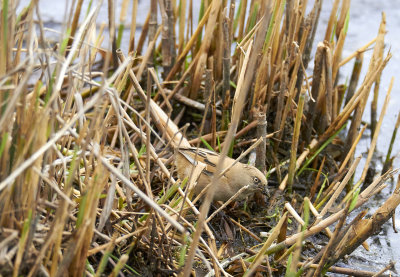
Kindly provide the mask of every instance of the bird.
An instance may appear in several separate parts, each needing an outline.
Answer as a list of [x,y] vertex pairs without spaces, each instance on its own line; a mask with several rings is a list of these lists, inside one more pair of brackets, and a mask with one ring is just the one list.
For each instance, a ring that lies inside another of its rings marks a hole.
[[[264,191],[269,192],[267,187],[268,183],[266,177],[260,170],[253,166],[237,162],[220,177],[217,181],[213,197],[213,201],[220,201],[225,202],[238,192],[242,187],[249,185],[249,187],[234,200],[242,200],[258,191]],[[197,184],[193,189],[194,194],[197,195],[211,183],[212,176],[214,175],[219,160],[221,156],[217,153],[207,149],[191,147],[180,147],[175,149],[175,164],[177,171],[178,177],[182,180],[186,177],[190,176],[193,167],[199,162],[205,163],[205,167],[200,174],[197,180]],[[223,164],[223,169],[230,167],[235,161],[233,158],[225,157]]]
[[[175,151],[175,165],[177,169],[178,176],[182,181],[185,177],[189,177],[192,172],[192,168],[196,166],[198,162],[204,163],[205,167],[200,174],[193,189],[194,194],[198,195],[205,188],[211,183],[212,177],[216,170],[216,167],[220,158],[219,154],[207,149],[192,147],[187,139],[175,124],[159,106],[150,98],[150,105],[153,119],[157,124],[157,128],[166,135]],[[254,166],[249,165],[237,162],[218,179],[216,185],[213,197],[213,201],[221,201],[226,202],[242,188],[249,185],[249,187],[235,199],[242,200],[251,195],[258,190],[264,191],[268,193],[267,180],[264,174]],[[231,166],[236,161],[228,157],[224,158],[223,170]]]

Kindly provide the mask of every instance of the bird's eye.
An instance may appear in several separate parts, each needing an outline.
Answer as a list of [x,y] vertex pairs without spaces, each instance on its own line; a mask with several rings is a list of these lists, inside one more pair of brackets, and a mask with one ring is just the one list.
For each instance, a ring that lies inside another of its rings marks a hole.
[[257,177],[253,177],[253,182],[255,183],[259,183],[260,181]]

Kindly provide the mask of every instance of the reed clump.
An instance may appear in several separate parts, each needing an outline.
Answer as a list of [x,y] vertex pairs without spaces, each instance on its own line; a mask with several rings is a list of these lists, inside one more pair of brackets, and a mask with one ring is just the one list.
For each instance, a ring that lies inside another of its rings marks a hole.
[[[400,201],[400,182],[368,219],[365,205],[373,196],[379,194],[397,171],[391,169],[391,146],[382,174],[368,175],[393,84],[392,79],[381,113],[377,111],[380,77],[391,56],[385,48],[386,19],[383,13],[376,37],[348,57],[342,55],[349,21],[350,0],[334,1],[324,39],[312,48],[323,1],[310,2],[310,12],[306,12],[307,1],[298,0],[250,1],[201,1],[198,22],[194,20],[194,1],[151,0],[146,20],[137,33],[138,0],[122,2],[121,15],[115,16],[115,1],[108,0],[108,24],[96,25],[100,3],[93,3],[84,11],[81,1],[74,1],[57,43],[50,43],[35,0],[18,14],[15,1],[2,1],[0,51],[0,271],[3,276],[69,275],[76,276],[194,275],[319,276],[327,272],[368,276],[380,273],[342,268],[333,265],[360,245],[368,249],[366,239],[374,234],[393,214]],[[189,193],[201,171],[197,166],[190,179],[178,180],[173,164],[173,148],[179,145],[205,147],[237,159],[243,150],[268,177],[270,195],[257,194],[246,201],[214,204],[210,212],[211,198],[207,196],[201,200]],[[371,144],[363,168],[358,167],[361,158],[353,155],[366,127],[362,121],[368,97],[374,85]],[[340,77],[341,66],[354,62],[354,69],[347,86]],[[370,61],[363,60],[364,51],[374,51]],[[360,76],[361,66],[369,66],[366,75]],[[129,36],[129,45],[121,45],[123,36]],[[313,250],[306,242],[325,246]],[[390,143],[395,141],[399,120]],[[394,266],[389,262],[382,272]],[[106,36],[109,42],[106,46],[102,43]]]

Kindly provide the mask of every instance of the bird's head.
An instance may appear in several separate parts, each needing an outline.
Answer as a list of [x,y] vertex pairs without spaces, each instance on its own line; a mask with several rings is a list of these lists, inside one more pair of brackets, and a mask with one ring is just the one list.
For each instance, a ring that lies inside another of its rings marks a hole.
[[268,182],[265,176],[260,170],[253,166],[244,164],[240,164],[240,168],[236,167],[235,174],[237,176],[231,176],[235,179],[233,181],[237,183],[242,186],[250,185],[249,186],[249,192],[253,192],[257,190],[261,190],[262,192],[266,192],[268,195]]

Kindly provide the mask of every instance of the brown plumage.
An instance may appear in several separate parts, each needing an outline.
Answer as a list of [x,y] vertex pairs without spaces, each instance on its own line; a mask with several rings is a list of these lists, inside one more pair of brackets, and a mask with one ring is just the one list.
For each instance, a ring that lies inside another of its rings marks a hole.
[[[253,166],[238,162],[227,171],[224,174],[217,182],[213,200],[216,201],[226,201],[232,197],[239,190],[246,185],[250,185],[249,188],[236,198],[236,200],[241,200],[252,194],[258,190],[267,190],[267,180],[263,173]],[[183,180],[184,178],[189,176],[194,165],[196,165],[197,161],[203,162],[206,166],[200,175],[197,181],[197,185],[193,189],[195,194],[199,194],[211,181],[211,179],[216,169],[220,155],[206,149],[188,147],[190,148],[179,148],[175,150],[176,155],[175,162],[179,178]],[[224,158],[223,170],[233,164],[235,160],[228,157]]]

